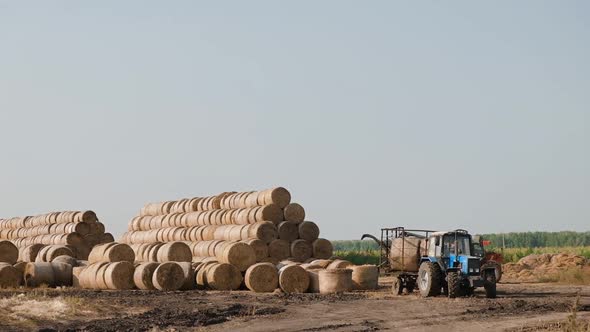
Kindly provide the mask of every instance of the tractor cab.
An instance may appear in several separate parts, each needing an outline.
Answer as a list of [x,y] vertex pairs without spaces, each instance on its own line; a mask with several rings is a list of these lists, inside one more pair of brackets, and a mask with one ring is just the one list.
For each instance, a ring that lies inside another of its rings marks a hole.
[[456,230],[448,232],[434,232],[429,239],[429,244],[428,257],[426,259],[439,262],[443,271],[459,271],[463,274],[468,275],[480,275],[480,265],[481,257],[477,257],[473,252],[472,237],[466,230]]

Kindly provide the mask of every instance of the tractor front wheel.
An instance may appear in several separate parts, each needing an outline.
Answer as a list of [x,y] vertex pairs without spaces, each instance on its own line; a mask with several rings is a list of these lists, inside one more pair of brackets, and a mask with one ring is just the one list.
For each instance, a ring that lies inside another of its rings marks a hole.
[[427,262],[423,262],[420,266],[418,273],[418,279],[417,281],[421,296],[424,297],[436,296],[440,295],[441,291],[442,283],[442,274],[441,269],[438,263]]
[[490,272],[486,273],[484,283],[484,288],[486,293],[486,297],[489,298],[496,298],[497,293],[496,290],[496,276],[493,270]]
[[449,272],[447,275],[448,293],[448,297],[451,298],[455,298],[461,296],[461,281],[460,276],[458,272]]

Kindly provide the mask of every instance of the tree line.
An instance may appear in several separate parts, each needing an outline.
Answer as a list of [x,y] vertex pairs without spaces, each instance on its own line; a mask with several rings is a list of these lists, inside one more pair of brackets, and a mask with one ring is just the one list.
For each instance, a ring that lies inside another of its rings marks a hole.
[[483,234],[481,235],[483,239],[491,241],[490,247],[499,248],[529,248],[552,247],[567,247],[590,246],[590,232],[560,231],[562,232],[519,232],[487,234]]
[[[560,231],[562,232],[521,232],[481,234],[482,238],[491,242],[490,247],[495,248],[528,248],[555,247],[569,247],[590,246],[590,232]],[[378,249],[377,244],[372,240],[348,240],[332,241],[335,251],[369,251]]]

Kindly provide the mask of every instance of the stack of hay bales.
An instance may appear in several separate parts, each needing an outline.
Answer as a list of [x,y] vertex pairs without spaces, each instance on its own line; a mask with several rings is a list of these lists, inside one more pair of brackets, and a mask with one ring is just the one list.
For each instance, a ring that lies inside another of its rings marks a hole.
[[[0,240],[9,240],[19,248],[19,261],[30,262],[50,262],[52,257],[64,254],[71,255],[79,259],[86,259],[92,247],[98,244],[115,241],[110,233],[105,233],[105,226],[99,222],[95,213],[91,211],[65,211],[63,212],[54,212],[36,216],[18,217],[7,219],[0,219]],[[37,254],[42,250],[44,251],[41,259],[37,260]]]
[[[136,255],[135,251],[127,244],[113,242],[95,246],[89,256],[87,266],[74,268],[74,285],[82,288],[97,289],[123,290],[137,288],[147,290],[153,290],[172,291],[180,289],[187,290],[195,288],[194,270],[191,261],[192,257],[189,246],[181,242],[173,242],[156,246],[145,246],[136,250],[142,253]],[[143,258],[152,255],[158,262],[146,262]]]
[[90,253],[88,259],[88,265],[74,268],[73,274],[74,284],[79,287],[90,289],[103,289],[120,290],[133,289],[135,286],[133,278],[135,267],[134,263],[135,255],[133,251],[128,245],[113,242],[95,246]]
[[[378,288],[378,280],[379,272],[377,266],[373,265],[365,265],[357,266],[345,260],[337,259],[333,260],[329,259],[320,259],[299,265],[307,272],[309,279],[309,283],[308,292],[317,293],[334,293],[345,292],[353,290],[372,290]],[[282,264],[299,264],[295,262],[282,262]]]
[[59,262],[37,262],[33,263],[26,263],[24,266],[24,285],[30,287],[38,287],[43,285],[51,287],[62,286],[72,286],[72,275],[73,266],[67,263]]
[[18,250],[16,246],[8,241],[0,241],[0,288],[13,288],[18,287],[21,282],[21,277],[19,271],[13,266],[16,262],[18,257]]
[[[243,277],[247,287],[256,291],[271,291],[281,285],[279,281],[285,279],[284,285],[293,283],[286,280],[294,280],[296,275],[303,275],[300,269],[293,268],[285,269],[282,279],[276,265],[287,259],[294,262],[302,263],[331,257],[333,249],[329,240],[319,238],[320,230],[315,222],[305,221],[306,214],[304,208],[299,204],[291,202],[291,194],[285,188],[279,187],[260,191],[240,192],[226,192],[213,196],[191,198],[147,204],[140,211],[139,215],[131,220],[127,231],[122,237],[120,242],[130,244],[136,254],[136,261],[153,262],[159,261],[152,251],[163,243],[184,242],[189,246],[192,254],[192,262],[199,265],[195,269],[197,287],[214,288],[231,288],[241,280],[235,272],[234,268],[243,273]],[[284,287],[288,291],[301,289],[300,285],[292,286]],[[219,280],[224,272],[224,282],[214,282],[215,286],[211,284],[213,279]],[[274,266],[274,273],[270,272],[269,266]],[[266,287],[257,287],[262,283]]]

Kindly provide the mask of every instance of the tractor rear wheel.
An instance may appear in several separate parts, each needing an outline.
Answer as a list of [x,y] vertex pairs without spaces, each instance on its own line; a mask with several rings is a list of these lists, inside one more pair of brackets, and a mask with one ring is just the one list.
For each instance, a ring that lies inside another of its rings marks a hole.
[[489,298],[496,298],[497,293],[496,290],[496,276],[494,272],[490,272],[485,274],[484,287],[486,293],[486,297]]
[[423,262],[420,266],[418,274],[418,279],[417,281],[421,296],[425,297],[436,296],[440,295],[441,291],[442,283],[442,274],[441,269],[438,263],[427,262]]
[[448,292],[448,297],[451,298],[455,298],[461,296],[461,283],[460,276],[458,272],[448,272],[447,276]]

